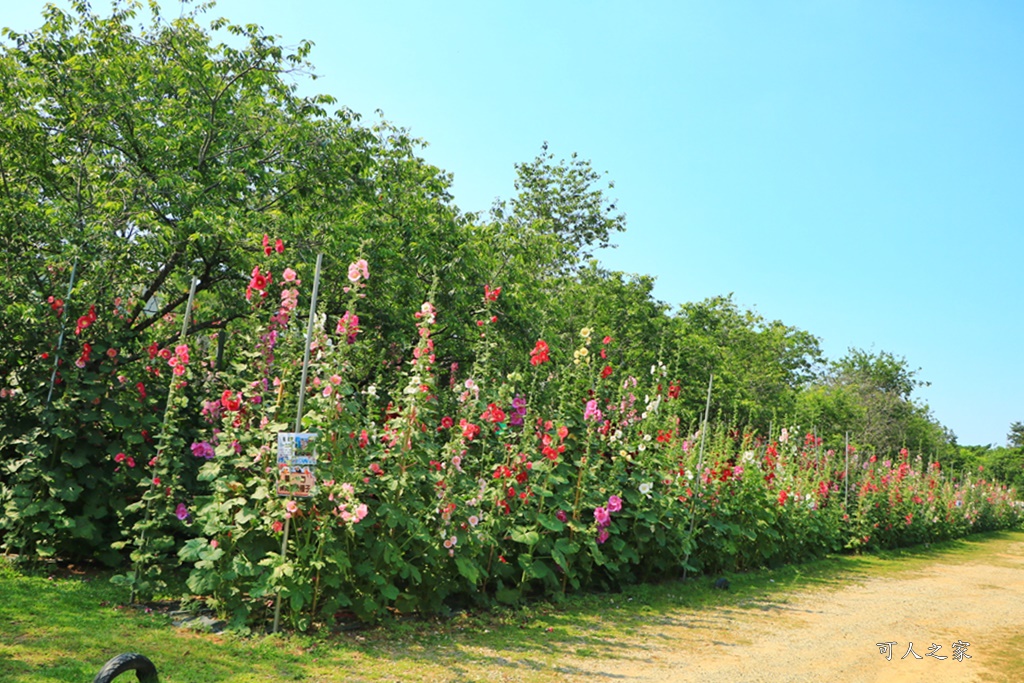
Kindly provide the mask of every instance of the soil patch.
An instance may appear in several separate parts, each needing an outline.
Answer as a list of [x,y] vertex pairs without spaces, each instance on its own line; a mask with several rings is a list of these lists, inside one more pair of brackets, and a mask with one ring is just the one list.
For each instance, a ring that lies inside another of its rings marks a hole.
[[[909,569],[897,562],[891,575],[851,575],[821,588],[772,594],[771,598],[740,600],[731,606],[679,612],[656,617],[611,657],[582,657],[561,661],[566,680],[651,681],[708,681],[779,682],[826,681],[875,682],[926,681],[930,683],[1024,681],[1024,541],[1019,533],[974,544],[978,547],[959,556],[941,556],[933,563],[912,562]],[[958,660],[954,643],[969,643]],[[880,643],[892,643],[888,660]]]

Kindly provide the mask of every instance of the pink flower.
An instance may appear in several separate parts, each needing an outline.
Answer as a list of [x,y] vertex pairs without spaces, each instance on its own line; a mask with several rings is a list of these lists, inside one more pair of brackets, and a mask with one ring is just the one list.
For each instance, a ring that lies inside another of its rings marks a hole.
[[183,503],[179,503],[176,508],[175,513],[176,517],[180,520],[183,521],[189,517],[189,512],[187,508]]
[[602,527],[599,530],[597,534],[597,539],[596,539],[599,544],[603,544],[609,539],[610,535],[607,529]]
[[348,265],[348,277],[349,281],[355,284],[361,279],[368,279],[368,265],[365,259],[361,259]]
[[622,508],[622,501],[620,497],[616,495],[611,495],[608,501],[607,508],[609,512],[619,512]]
[[356,507],[355,514],[355,518],[357,522],[362,521],[368,514],[368,508],[366,504],[362,503]]
[[210,541],[210,545],[212,548],[216,548],[219,546],[219,542],[215,539],[214,539]]
[[610,515],[608,511],[605,507],[599,507],[594,509],[594,516],[600,529],[609,525],[611,521]]
[[600,421],[603,417],[601,410],[597,407],[598,403],[596,399],[592,399],[587,402],[584,414],[584,419],[591,421]]
[[284,281],[289,282],[293,282],[296,280],[297,274],[293,269],[289,268],[285,268],[283,272],[283,277]]
[[330,383],[336,386],[340,385],[342,379],[339,375],[335,374],[336,375],[332,375],[329,379]]
[[213,450],[213,446],[207,441],[197,441],[190,445],[191,451],[196,458],[204,458],[207,460],[213,460],[214,453]]
[[565,523],[567,520],[567,513],[563,510],[558,510],[555,516],[559,521]]
[[289,518],[298,512],[298,504],[293,500],[288,500],[285,504],[285,508],[286,512],[285,515],[286,519]]
[[273,522],[272,526],[272,530],[277,533],[280,533],[283,529],[283,523],[279,520]]

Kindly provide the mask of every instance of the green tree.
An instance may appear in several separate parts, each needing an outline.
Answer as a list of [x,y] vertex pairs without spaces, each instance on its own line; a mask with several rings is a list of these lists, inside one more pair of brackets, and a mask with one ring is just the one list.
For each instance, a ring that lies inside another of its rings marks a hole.
[[[42,542],[50,552],[102,552],[117,535],[116,513],[136,491],[116,494],[114,454],[123,452],[148,461],[158,429],[150,422],[170,380],[156,377],[147,349],[174,341],[191,279],[198,278],[198,304],[188,334],[224,328],[250,310],[243,294],[253,268],[281,270],[285,258],[308,261],[332,233],[322,219],[329,214],[335,225],[355,221],[372,197],[372,179],[365,173],[378,141],[347,112],[328,116],[329,97],[298,98],[289,75],[307,70],[308,43],[289,53],[255,26],[237,26],[216,18],[205,31],[197,22],[204,6],[168,22],[151,3],[149,23],[134,26],[142,2],[116,2],[109,16],[95,15],[85,1],[75,1],[69,13],[48,5],[41,28],[21,35],[5,29],[0,66],[0,238],[7,247],[0,296],[0,382],[15,389],[15,399],[3,406],[5,422],[13,431],[1,440],[6,540],[30,551]],[[285,257],[263,255],[262,235],[281,238],[290,251]],[[231,44],[214,42],[212,31],[226,32]],[[59,364],[52,398],[49,384],[54,361]]]
[[713,401],[718,413],[723,419],[767,433],[774,419],[792,414],[798,392],[813,376],[821,357],[819,342],[812,334],[784,324],[780,321],[768,321],[755,312],[739,310],[730,295],[682,305],[672,323],[672,343],[665,355],[673,376],[679,380],[683,399],[702,411],[709,374],[714,373]]
[[1024,422],[1017,421],[1010,424],[1010,429],[1007,435],[1007,443],[1012,448],[1024,449]]
[[943,457],[949,454],[952,438],[934,418],[927,405],[914,400],[913,391],[928,384],[918,379],[918,370],[912,369],[904,358],[885,352],[872,353],[859,349],[850,349],[847,355],[831,363],[818,379],[801,396],[798,414],[801,420],[810,420],[820,433],[839,438],[846,432],[854,442],[872,447],[880,453],[891,454],[906,446],[930,457]]

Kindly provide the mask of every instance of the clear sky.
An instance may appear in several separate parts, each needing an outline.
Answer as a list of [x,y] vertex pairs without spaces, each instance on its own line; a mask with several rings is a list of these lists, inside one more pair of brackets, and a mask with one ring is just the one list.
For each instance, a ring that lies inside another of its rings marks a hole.
[[[480,211],[513,193],[514,163],[534,158],[545,140],[559,158],[577,152],[617,183],[613,195],[628,218],[628,228],[601,257],[606,267],[657,276],[656,297],[673,305],[731,292],[738,304],[817,335],[830,359],[854,347],[903,355],[931,386],[917,392],[962,444],[1004,444],[1010,422],[1024,419],[1024,365],[1021,354],[1024,325],[1024,4],[1014,2],[762,1],[740,2],[462,1],[220,0],[211,12],[239,23],[257,23],[292,45],[305,38],[317,44],[310,58],[321,78],[303,87],[305,92],[326,92],[371,121],[375,110],[429,142],[424,158],[455,175],[455,202],[465,211]],[[22,31],[40,25],[41,0],[4,1],[0,24]],[[178,15],[178,2],[161,0],[165,16]]]

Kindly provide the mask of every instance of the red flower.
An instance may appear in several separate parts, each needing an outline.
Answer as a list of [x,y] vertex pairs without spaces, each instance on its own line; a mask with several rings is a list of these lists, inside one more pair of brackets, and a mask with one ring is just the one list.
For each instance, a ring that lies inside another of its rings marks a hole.
[[459,425],[462,430],[462,435],[468,442],[480,434],[480,430],[479,426],[473,424],[464,418],[459,421]]
[[485,300],[493,302],[497,301],[498,298],[501,292],[501,287],[498,287],[492,290],[488,285],[484,285]]
[[241,407],[241,397],[235,398],[230,390],[225,390],[222,394],[221,399],[221,403],[224,409],[228,411],[238,411]]
[[538,340],[535,345],[534,349],[530,353],[531,357],[530,361],[532,365],[537,366],[550,360],[548,353],[549,353],[549,346],[542,340]]
[[95,306],[91,305],[87,314],[80,317],[78,319],[76,327],[75,334],[78,335],[98,320],[95,311]]
[[284,252],[284,247],[282,239],[278,238],[275,242],[274,248],[276,252],[280,254]]
[[678,398],[680,394],[681,390],[681,385],[670,382],[668,393],[669,398],[674,399]]
[[784,489],[779,492],[778,498],[778,502],[780,506],[784,506],[786,501],[788,498],[789,494],[787,490]]
[[264,233],[262,240],[262,244],[265,255],[269,256],[271,254],[270,239],[268,235]]
[[454,424],[453,418],[447,416],[442,417],[440,425],[437,429],[439,431],[443,429],[447,429],[451,428]]
[[259,267],[256,267],[253,272],[249,287],[258,290],[263,290],[267,285],[268,280],[266,276],[260,273]]
[[491,422],[495,424],[505,421],[506,417],[506,413],[494,403],[490,403],[480,418],[482,420]]
[[601,373],[601,379],[605,379],[611,375],[613,371],[612,366],[606,365],[603,369]]

